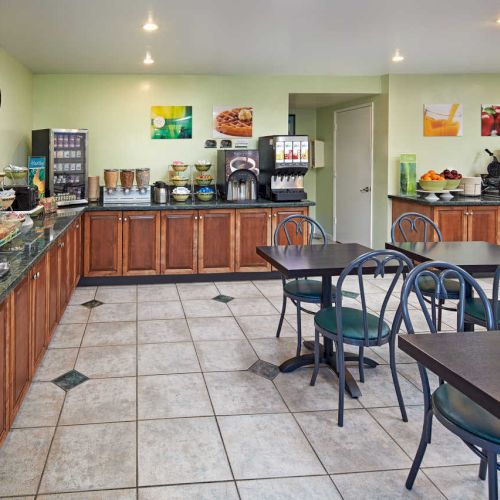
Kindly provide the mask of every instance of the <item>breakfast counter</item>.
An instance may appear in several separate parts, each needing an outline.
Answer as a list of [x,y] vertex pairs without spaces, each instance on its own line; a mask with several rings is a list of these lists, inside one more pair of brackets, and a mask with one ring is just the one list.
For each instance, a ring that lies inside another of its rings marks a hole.
[[444,200],[430,201],[425,198],[426,195],[421,196],[407,195],[389,195],[388,198],[394,200],[398,200],[407,203],[412,203],[430,206],[500,206],[500,192],[498,196],[491,195],[471,196],[455,196],[450,200]]

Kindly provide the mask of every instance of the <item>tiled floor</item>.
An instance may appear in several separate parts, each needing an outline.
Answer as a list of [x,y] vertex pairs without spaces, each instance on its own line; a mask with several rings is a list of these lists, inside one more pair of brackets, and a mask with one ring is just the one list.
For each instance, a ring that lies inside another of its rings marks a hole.
[[[477,478],[477,459],[462,442],[434,421],[433,442],[429,447],[412,493],[403,488],[420,436],[423,402],[416,364],[399,351],[398,368],[410,422],[401,422],[388,365],[387,347],[369,349],[368,355],[381,364],[375,369],[367,371],[361,399],[346,398],[345,427],[337,428],[337,378],[324,367],[314,388],[309,386],[310,367],[270,379],[248,370],[259,359],[276,365],[295,355],[295,310],[290,303],[280,339],[275,338],[281,304],[280,280],[253,282],[77,288],[8,437],[0,451],[0,497],[59,499],[323,499],[478,499],[487,497],[486,484]],[[90,379],[65,392],[51,381],[74,368]],[[387,283],[377,278],[368,287],[370,307],[379,310]],[[303,335],[312,335],[312,316],[303,315]],[[453,314],[446,312],[444,329],[452,330]],[[94,299],[103,303],[91,309],[80,305]],[[234,298],[226,303],[212,299],[220,294]],[[396,298],[388,304],[392,311],[397,305]],[[345,301],[360,306],[354,298]]]

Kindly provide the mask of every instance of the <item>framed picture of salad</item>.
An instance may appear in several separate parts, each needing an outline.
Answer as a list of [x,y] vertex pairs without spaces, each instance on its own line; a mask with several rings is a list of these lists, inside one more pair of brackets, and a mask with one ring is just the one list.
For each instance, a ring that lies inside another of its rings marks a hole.
[[500,105],[487,104],[489,105],[481,105],[481,136],[500,136]]
[[463,136],[463,104],[454,103],[452,104],[428,104],[424,105],[424,137]]

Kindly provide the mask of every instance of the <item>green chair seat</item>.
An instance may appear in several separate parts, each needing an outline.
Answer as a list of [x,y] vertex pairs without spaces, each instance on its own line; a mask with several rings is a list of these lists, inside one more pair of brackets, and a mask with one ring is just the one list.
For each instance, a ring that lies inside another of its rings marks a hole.
[[447,419],[460,428],[480,438],[487,440],[496,444],[500,444],[500,419],[496,417],[475,403],[465,395],[446,382],[438,387],[432,396],[433,406]]
[[[424,293],[433,293],[435,289],[435,282],[432,277],[428,276],[423,276],[419,278],[419,286],[420,290]],[[444,284],[449,296],[448,298],[452,298],[454,295],[458,297],[460,286],[459,281],[454,279],[445,279]]]
[[[483,322],[487,321],[486,320],[485,315],[485,311],[482,302],[480,298],[466,298],[464,306],[464,310],[465,314]],[[499,314],[500,312],[500,301],[497,305],[497,310]],[[493,306],[491,299],[490,302]],[[500,319],[500,314],[498,316]]]
[[[299,279],[287,282],[284,287],[285,293],[295,296],[300,300],[307,301],[313,300],[319,302],[321,301],[322,291],[322,282],[317,280],[307,279]],[[335,297],[335,287],[332,287],[332,297]]]
[[[362,341],[364,337],[363,319],[362,310],[344,307],[342,309],[342,331],[345,338]],[[338,333],[337,326],[335,307],[331,307],[320,310],[315,316],[315,324],[321,329],[336,335]],[[378,336],[378,331],[379,317],[367,312],[368,334],[369,340],[376,340]],[[387,337],[390,333],[390,326],[384,321],[382,327],[382,337]]]

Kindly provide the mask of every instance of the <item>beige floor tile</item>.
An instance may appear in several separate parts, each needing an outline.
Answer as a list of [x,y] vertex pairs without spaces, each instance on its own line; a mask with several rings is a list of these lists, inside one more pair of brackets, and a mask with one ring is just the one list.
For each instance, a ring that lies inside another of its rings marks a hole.
[[216,296],[221,294],[213,283],[190,283],[188,284],[177,284],[178,293],[179,293],[181,300],[211,299]]
[[251,316],[276,315],[276,311],[273,305],[265,298],[255,298],[236,298],[228,303],[229,308],[235,316],[240,316],[244,315]]
[[183,300],[182,304],[187,318],[200,318],[198,317],[206,318],[215,317],[232,316],[231,311],[226,304],[209,299],[203,299],[199,300]]
[[106,303],[93,309],[92,310],[89,319],[89,323],[99,323],[121,321],[136,321],[136,313],[137,303]]
[[240,479],[246,479],[267,478],[281,476],[300,476],[324,474],[324,469],[291,414],[225,416],[218,418],[220,428],[235,478]]
[[75,493],[67,493],[43,495],[39,495],[37,498],[41,500],[136,500],[137,495],[135,487],[130,489],[112,490],[91,491],[87,491]]
[[225,454],[223,444],[217,429],[216,419],[209,417],[199,418],[190,418],[140,421],[138,425],[139,486],[165,484],[173,484],[231,480],[232,476]]
[[59,427],[56,432],[40,487],[40,493],[68,492],[93,489],[134,487],[136,483],[136,424],[131,422],[120,423],[80,425]]
[[253,281],[253,284],[266,296],[283,296],[283,286],[281,278],[278,280],[274,279],[272,280],[265,280]]
[[0,495],[4,496],[13,495],[26,495],[35,494],[38,486],[54,431],[54,428],[12,429],[0,449]]
[[69,305],[80,305],[91,300],[95,299],[95,294],[97,290],[97,287],[79,287],[74,290],[69,302]]
[[65,393],[61,388],[50,382],[33,382],[25,398],[12,426],[13,428],[32,427],[39,427],[56,426],[57,424],[61,408],[63,404]]
[[341,497],[337,491],[333,483],[328,476],[313,476],[309,477],[294,477],[240,481],[237,482],[240,495],[242,500],[252,500],[257,498],[279,500],[303,499],[312,500],[341,500]]
[[184,312],[180,301],[158,301],[156,302],[142,302],[138,303],[138,320],[142,321],[149,320],[176,319],[179,318],[184,318]]
[[126,285],[122,285],[120,286],[100,286],[97,291],[95,299],[100,301],[104,303],[131,303],[137,301],[137,285],[124,286]]
[[73,347],[78,348],[80,346],[85,329],[85,323],[76,323],[74,324],[62,324],[57,326],[50,343],[49,348],[69,348]]
[[245,299],[257,297],[258,298],[262,298],[263,296],[259,289],[251,282],[217,282],[215,284],[220,294],[226,295],[235,298],[243,298]]
[[[275,338],[279,322],[280,316],[278,315],[268,315],[264,316],[237,316],[236,319],[248,339]],[[285,319],[281,330],[280,337],[296,337],[296,332]]]
[[64,313],[59,322],[61,324],[86,323],[89,317],[90,311],[89,309],[83,306],[79,305],[68,305],[66,308]]
[[74,348],[68,349],[51,349],[47,350],[42,361],[35,374],[34,380],[39,381],[50,381],[67,372],[73,369],[74,367],[78,352],[78,349]]
[[119,377],[136,376],[136,347],[131,345],[125,346],[81,347],[75,368],[80,372],[90,378]]
[[181,374],[142,376],[138,378],[138,415],[139,419],[173,418],[203,416],[212,416],[213,412],[203,377],[200,373],[191,373],[187,374]]
[[96,346],[121,345],[136,344],[136,322],[126,322],[116,321],[118,322],[102,323],[89,323],[86,328],[82,344],[83,347]]
[[189,318],[188,323],[191,334],[194,341],[219,340],[237,340],[246,339],[243,333],[235,319],[230,317],[214,318]]
[[176,285],[174,284],[160,284],[156,285],[138,285],[138,302],[157,301],[164,301],[173,300],[178,301],[180,300]]
[[332,411],[305,413],[299,413],[295,415],[302,429],[329,473],[341,473],[402,468],[408,468],[411,464],[410,460],[401,449],[370,415],[366,409],[350,409],[344,411],[344,427],[337,427],[337,411]]
[[408,470],[389,470],[385,471],[357,473],[353,474],[340,474],[331,477],[339,490],[344,500],[363,500],[384,499],[399,500],[414,499],[437,500],[445,500],[445,498],[424,474],[420,473],[411,492],[405,488],[405,482],[408,474]]
[[204,371],[223,371],[246,370],[258,359],[248,341],[244,340],[228,340],[226,341],[213,341],[195,342],[196,349],[203,372]]
[[142,344],[138,346],[138,367],[139,375],[147,375],[164,374],[179,373],[200,372],[200,368],[194,347],[192,342],[176,342],[174,343],[152,344]]
[[239,371],[235,372],[222,372],[206,373],[205,378],[216,415],[252,414],[261,413],[274,413],[289,412],[281,397],[271,381],[264,378],[251,372],[245,371]]
[[[267,339],[252,339],[250,342],[255,351],[260,359],[278,365],[278,366],[285,361],[295,356],[296,354],[297,341],[293,338],[273,338]],[[304,353],[310,352],[304,349]]]
[[183,319],[155,320],[138,322],[138,343],[157,343],[168,342],[191,341],[191,335],[186,320],[182,318]]
[[164,487],[139,488],[139,500],[184,500],[188,499],[205,500],[238,500],[238,494],[234,482],[216,482],[212,483],[206,483],[166,486]]
[[126,378],[114,378],[89,380],[68,391],[61,416],[60,425],[66,425],[136,420],[136,380],[134,376]]

